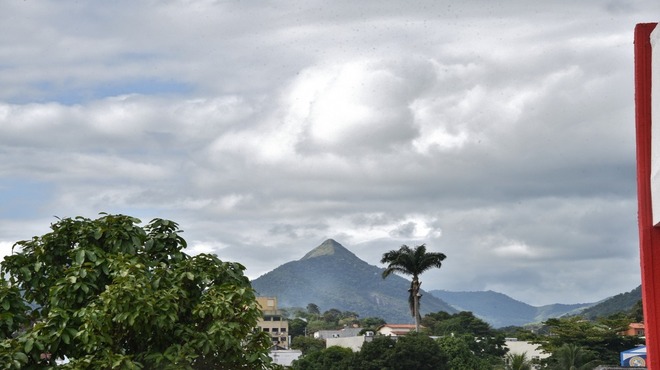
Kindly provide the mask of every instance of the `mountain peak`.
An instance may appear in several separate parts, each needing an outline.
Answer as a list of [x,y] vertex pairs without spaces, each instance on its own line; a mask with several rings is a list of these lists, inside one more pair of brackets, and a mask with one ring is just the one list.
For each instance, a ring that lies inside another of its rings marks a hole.
[[332,239],[327,239],[321,244],[317,247],[312,250],[300,259],[305,260],[309,259],[323,256],[336,255],[349,255],[353,256],[355,255],[339,243]]

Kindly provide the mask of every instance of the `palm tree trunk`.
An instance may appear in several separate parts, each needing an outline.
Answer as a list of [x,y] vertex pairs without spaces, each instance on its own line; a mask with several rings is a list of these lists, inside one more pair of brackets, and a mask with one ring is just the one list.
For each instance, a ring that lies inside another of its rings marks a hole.
[[420,318],[419,309],[419,292],[421,283],[419,281],[416,275],[413,278],[413,289],[412,289],[414,309],[415,327],[416,332],[420,332],[420,327],[419,316]]

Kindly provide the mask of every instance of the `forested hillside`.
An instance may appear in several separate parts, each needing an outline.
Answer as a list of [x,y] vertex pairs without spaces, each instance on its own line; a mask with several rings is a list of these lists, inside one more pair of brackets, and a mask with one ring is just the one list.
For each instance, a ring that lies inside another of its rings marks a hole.
[[[412,323],[408,302],[408,291],[410,281],[398,276],[390,276],[387,280],[381,277],[383,269],[364,262],[340,244],[333,240],[328,240],[297,261],[289,262],[254,280],[252,285],[260,296],[276,296],[281,307],[305,307],[310,303],[316,303],[323,311],[331,308],[359,313],[361,317],[380,317],[391,323]],[[424,293],[421,303],[421,314],[442,311],[453,313],[458,312],[440,299],[428,293]]]
[[631,310],[642,298],[641,285],[629,292],[619,294],[604,300],[593,306],[582,311],[581,315],[590,319],[607,316],[620,312],[626,312]]

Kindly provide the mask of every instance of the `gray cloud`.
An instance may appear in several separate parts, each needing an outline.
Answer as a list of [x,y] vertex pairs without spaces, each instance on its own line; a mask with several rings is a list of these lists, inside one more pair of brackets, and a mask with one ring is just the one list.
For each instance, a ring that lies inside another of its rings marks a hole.
[[179,221],[194,253],[211,252],[246,265],[249,276],[256,277],[288,261],[298,258],[330,236],[370,263],[377,264],[383,252],[406,244],[424,244],[449,256],[441,270],[427,273],[425,289],[497,290],[532,304],[593,301],[634,288],[639,282],[636,212],[632,62],[632,34],[635,24],[660,13],[660,6],[651,0],[532,3],[517,1],[503,3],[422,1],[413,5],[396,1],[362,2],[232,3],[201,1],[119,2],[100,7],[85,3],[7,2],[0,5],[0,21],[7,31],[0,36],[0,189],[2,196],[0,247],[4,254],[11,243],[45,232],[53,216],[94,216],[102,211],[128,213],[146,221],[157,216]]

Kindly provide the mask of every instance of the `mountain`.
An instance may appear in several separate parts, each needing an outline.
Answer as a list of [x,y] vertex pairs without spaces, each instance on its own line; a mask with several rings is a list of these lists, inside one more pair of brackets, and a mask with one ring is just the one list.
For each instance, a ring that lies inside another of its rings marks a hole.
[[[305,255],[299,260],[286,263],[252,281],[252,286],[260,296],[276,296],[280,307],[305,307],[310,303],[315,303],[324,311],[332,308],[359,313],[360,317],[381,317],[389,323],[413,323],[408,304],[408,292],[410,281],[393,274],[386,279],[381,278],[383,269],[366,263],[336,241],[328,239]],[[421,302],[421,314],[442,311],[453,313],[458,312],[439,298],[424,292]]]
[[432,290],[430,293],[448,303],[457,310],[462,311],[470,311],[476,316],[487,322],[491,325],[496,328],[508,326],[522,326],[526,324],[545,321],[549,318],[554,318],[569,314],[574,314],[584,309],[593,305],[593,303],[577,304],[565,305],[567,304],[554,304],[536,307],[514,299],[504,294],[491,291],[467,292],[454,292],[442,290]]
[[615,313],[622,312],[629,312],[642,298],[641,285],[629,292],[616,295],[602,301],[586,309],[579,314],[587,318],[592,319],[597,317],[608,316]]

